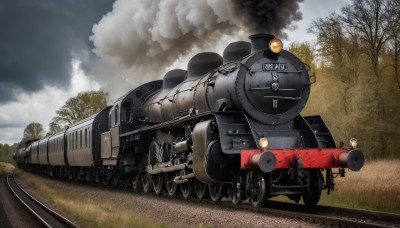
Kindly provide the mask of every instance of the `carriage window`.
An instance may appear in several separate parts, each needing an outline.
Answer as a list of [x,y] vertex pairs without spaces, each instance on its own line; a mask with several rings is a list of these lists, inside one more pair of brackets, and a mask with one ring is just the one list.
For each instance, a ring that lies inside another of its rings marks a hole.
[[84,146],[86,149],[87,145],[87,128],[85,128],[85,133],[84,137],[85,141]]
[[115,125],[119,124],[118,123],[119,109],[117,105],[115,108],[114,118],[115,116]]
[[78,149],[78,133],[76,130],[75,135],[75,149]]
[[80,148],[84,147],[83,146],[83,141],[82,134],[82,130],[80,130],[80,135],[79,139],[80,143]]
[[88,135],[89,135],[88,141],[89,143],[88,148],[91,148],[92,143],[91,140],[91,128],[89,127]]
[[126,100],[123,104],[121,110],[121,114],[125,115],[123,116],[125,117],[121,118],[121,121],[124,120],[128,123],[129,122],[130,122],[132,117],[131,116],[132,110],[133,112],[132,107],[132,105],[130,101]]

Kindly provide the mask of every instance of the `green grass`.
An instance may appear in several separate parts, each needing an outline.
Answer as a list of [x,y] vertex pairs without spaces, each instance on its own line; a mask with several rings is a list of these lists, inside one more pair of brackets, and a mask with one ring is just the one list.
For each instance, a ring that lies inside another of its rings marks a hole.
[[15,169],[14,165],[13,165],[9,163],[4,162],[0,162],[0,174],[4,172],[9,172],[14,170]]

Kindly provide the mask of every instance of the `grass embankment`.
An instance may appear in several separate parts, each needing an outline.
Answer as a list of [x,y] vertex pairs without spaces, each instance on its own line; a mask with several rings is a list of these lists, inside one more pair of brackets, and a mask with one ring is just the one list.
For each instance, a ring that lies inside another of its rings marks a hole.
[[[319,205],[324,205],[372,210],[396,213],[400,213],[400,182],[399,178],[400,170],[400,160],[395,159],[393,160],[380,160],[368,161],[362,169],[357,172],[346,170],[346,174],[345,178],[339,177],[335,179],[336,184],[335,189],[330,195],[326,195],[326,191],[323,191]],[[283,200],[281,196],[277,200]]]
[[85,197],[82,195],[74,195],[64,190],[56,188],[47,184],[36,176],[25,172],[21,172],[20,175],[32,185],[37,190],[40,195],[49,200],[52,204],[73,216],[74,218],[90,227],[166,227],[166,225],[161,222],[135,211],[133,203],[128,200],[122,204],[118,204],[107,199],[102,200],[101,202]]
[[4,172],[9,172],[14,170],[15,169],[14,165],[10,164],[11,163],[0,162],[0,174]]

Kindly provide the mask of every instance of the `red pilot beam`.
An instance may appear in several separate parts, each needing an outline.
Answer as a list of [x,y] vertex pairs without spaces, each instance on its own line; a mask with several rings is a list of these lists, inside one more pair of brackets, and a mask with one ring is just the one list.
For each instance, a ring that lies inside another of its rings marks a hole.
[[241,150],[241,169],[251,169],[258,168],[265,172],[270,172],[275,169],[297,168],[298,162],[301,161],[302,168],[337,168],[339,167],[348,168],[354,171],[360,170],[364,164],[364,157],[362,152],[356,149],[347,149],[339,148],[341,149],[332,148],[334,149],[306,148],[300,149],[273,149],[263,152],[258,149],[250,150]]

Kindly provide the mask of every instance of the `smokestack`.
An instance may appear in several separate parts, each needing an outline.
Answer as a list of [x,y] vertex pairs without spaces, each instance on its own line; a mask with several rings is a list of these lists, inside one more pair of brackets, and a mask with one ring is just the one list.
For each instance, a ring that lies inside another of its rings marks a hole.
[[257,51],[269,49],[269,43],[273,38],[274,40],[275,36],[270,34],[255,34],[248,37],[251,41],[251,52],[255,52]]

